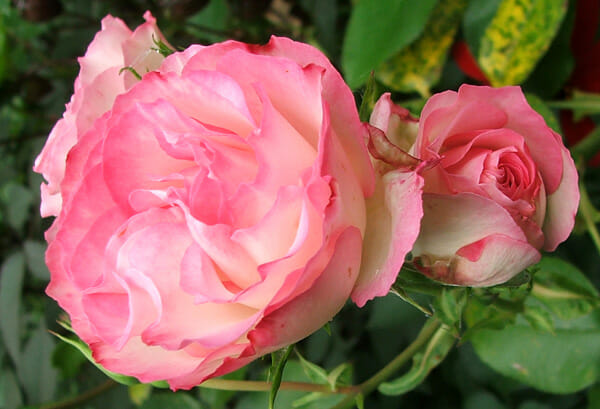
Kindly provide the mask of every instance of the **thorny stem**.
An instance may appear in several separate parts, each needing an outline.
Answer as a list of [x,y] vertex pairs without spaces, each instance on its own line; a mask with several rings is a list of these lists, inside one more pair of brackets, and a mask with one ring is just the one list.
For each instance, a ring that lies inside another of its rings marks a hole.
[[47,403],[39,406],[38,409],[67,409],[79,407],[81,405],[85,402],[103,393],[117,385],[118,383],[110,379],[103,383],[74,397],[65,399],[60,401]]
[[[385,381],[406,363],[427,343],[441,324],[437,319],[431,318],[426,323],[416,339],[403,351],[387,365],[369,379],[358,385],[350,386],[338,386],[333,388],[329,385],[301,382],[281,382],[279,390],[285,390],[311,392],[316,392],[324,394],[343,394],[348,396],[331,409],[340,409],[352,407],[357,397],[361,395],[364,397],[376,389],[378,385]],[[261,381],[231,380],[214,378],[204,382],[198,387],[221,390],[238,391],[252,391],[267,392],[271,390],[271,382]],[[74,408],[119,384],[112,380],[107,380],[106,382],[77,396],[57,402],[52,402],[39,406],[39,409],[67,409]]]
[[429,341],[441,324],[436,318],[430,318],[425,324],[418,336],[411,344],[388,364],[373,376],[364,382],[354,387],[356,392],[348,396],[330,409],[344,409],[351,408],[355,403],[357,396],[362,394],[363,398],[377,388],[377,386],[386,380],[396,372],[406,363]]

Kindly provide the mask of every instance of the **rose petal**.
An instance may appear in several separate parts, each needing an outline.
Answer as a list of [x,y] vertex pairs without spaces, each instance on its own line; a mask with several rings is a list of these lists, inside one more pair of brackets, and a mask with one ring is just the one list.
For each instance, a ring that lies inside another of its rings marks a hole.
[[398,273],[419,232],[419,223],[423,214],[421,199],[423,184],[423,178],[415,172],[392,171],[387,173],[377,181],[375,194],[367,200],[367,228],[365,234],[360,274],[352,294],[353,301],[360,307],[376,296],[386,295],[395,280]]
[[545,237],[544,250],[549,251],[554,251],[558,245],[568,237],[573,228],[575,221],[575,217],[579,204],[578,174],[574,163],[567,149],[563,147],[562,152],[562,161],[563,167],[562,178],[559,186],[553,193],[547,196],[547,202],[546,217],[542,228]]

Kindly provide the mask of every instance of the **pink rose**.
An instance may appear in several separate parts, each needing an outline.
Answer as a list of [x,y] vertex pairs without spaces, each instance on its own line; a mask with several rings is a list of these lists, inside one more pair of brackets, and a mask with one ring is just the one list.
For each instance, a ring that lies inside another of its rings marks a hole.
[[540,250],[552,251],[567,238],[573,228],[579,197],[575,166],[559,135],[547,126],[542,117],[529,106],[519,87],[492,88],[481,86],[462,85],[458,92],[449,91],[434,95],[426,104],[421,115],[417,136],[406,130],[399,131],[399,124],[406,128],[406,120],[397,120],[402,116],[392,111],[389,95],[382,97],[374,110],[371,122],[389,135],[400,134],[405,139],[417,138],[409,152],[424,162],[419,172],[424,181],[423,194],[423,216],[419,235],[412,250],[415,265],[428,276],[446,283],[473,286],[490,286],[504,282],[540,259]]
[[80,73],[74,84],[74,93],[61,120],[56,123],[43,150],[36,160],[34,170],[44,175],[49,184],[42,184],[41,190],[42,196],[41,216],[57,216],[60,212],[62,201],[60,187],[65,171],[65,161],[68,152],[91,127],[96,119],[109,110],[117,96],[131,87],[137,80],[131,72],[120,72],[123,67],[131,67],[142,73],[156,69],[164,58],[155,48],[155,41],[166,41],[156,25],[155,18],[148,11],[144,16],[146,22],[132,32],[121,19],[108,16],[102,20],[102,30],[98,32],[89,47],[85,56],[79,59]]
[[[155,27],[150,20],[132,35],[119,36],[123,23],[108,16],[83,60],[73,99],[35,165],[50,183],[43,187],[43,214],[58,214],[47,236],[49,247],[45,258],[52,274],[47,292],[69,313],[74,330],[92,349],[93,357],[108,370],[137,377],[143,382],[167,380],[172,389],[191,388],[206,379],[230,372],[262,355],[303,338],[326,323],[341,308],[350,294],[360,304],[387,291],[396,274],[377,249],[365,251],[363,257],[374,270],[363,272],[357,284],[367,217],[365,199],[374,191],[374,174],[365,144],[366,132],[359,120],[352,94],[326,57],[311,46],[275,37],[264,47],[230,41],[210,46],[195,45],[167,57],[154,71],[151,64],[141,80],[128,83],[129,73],[117,74],[124,65],[137,63],[127,58],[129,41],[140,31]],[[394,243],[405,239],[399,234],[389,237],[390,229],[371,229],[370,237]],[[396,250],[395,264],[405,257]],[[409,250],[412,241],[398,246]],[[383,270],[386,283],[377,280]]]

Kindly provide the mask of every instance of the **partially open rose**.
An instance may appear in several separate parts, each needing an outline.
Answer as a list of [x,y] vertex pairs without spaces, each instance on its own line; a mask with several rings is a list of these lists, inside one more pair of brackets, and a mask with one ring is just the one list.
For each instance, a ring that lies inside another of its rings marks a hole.
[[[229,41],[211,46],[192,46],[161,61],[147,35],[144,48],[132,61],[128,44],[152,24],[151,20],[131,35],[118,20],[107,18],[84,58],[72,102],[51,135],[35,166],[50,183],[43,187],[43,213],[58,215],[48,233],[47,263],[52,277],[47,292],[69,313],[74,330],[91,347],[95,360],[111,371],[134,376],[145,382],[166,379],[173,389],[193,387],[208,378],[227,373],[268,352],[301,339],[326,323],[343,305],[357,282],[366,222],[365,199],[374,189],[374,174],[364,142],[365,130],[358,118],[352,94],[330,62],[314,47],[275,37],[264,47]],[[353,296],[360,303],[387,292],[396,272],[386,268],[386,284],[377,283],[378,264],[386,260],[374,257],[372,274],[364,274]],[[117,73],[124,65],[131,65],[144,77],[138,81],[129,72]],[[139,67],[138,58],[152,54],[157,61]]]
[[[546,125],[542,117],[531,108],[518,87],[493,88],[482,86],[463,85],[458,92],[449,91],[434,95],[426,104],[421,115],[415,141],[409,152],[424,163],[419,172],[424,181],[423,194],[423,215],[419,236],[412,250],[415,264],[426,274],[437,280],[453,284],[473,286],[488,286],[503,283],[540,258],[540,250],[552,251],[571,234],[579,199],[576,169],[568,151],[562,143],[560,136]],[[409,131],[398,132],[398,125],[407,122],[385,120],[400,115],[389,107],[393,105],[388,95],[379,100],[370,122],[390,135],[401,133],[405,139],[412,137]]]

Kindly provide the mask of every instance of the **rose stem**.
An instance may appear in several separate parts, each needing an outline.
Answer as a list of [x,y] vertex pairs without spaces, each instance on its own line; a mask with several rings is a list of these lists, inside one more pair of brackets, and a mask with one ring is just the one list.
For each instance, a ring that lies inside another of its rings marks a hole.
[[79,406],[85,402],[120,384],[110,379],[103,383],[93,388],[86,391],[81,394],[74,397],[55,402],[52,402],[38,406],[38,409],[65,409],[74,408]]
[[[282,382],[279,390],[289,390],[311,392],[317,392],[325,394],[347,394],[347,397],[331,409],[339,409],[351,407],[358,395],[366,396],[380,384],[391,376],[428,342],[440,325],[438,319],[429,319],[426,323],[416,339],[402,352],[388,364],[373,376],[361,384],[353,386],[340,386],[333,389],[328,385],[300,382]],[[214,389],[237,391],[271,391],[271,382],[218,379],[209,379],[198,387]],[[75,397],[42,405],[38,409],[67,409],[75,407],[117,385],[114,380],[107,380],[106,382]]]
[[359,385],[355,386],[355,393],[348,396],[330,409],[341,409],[350,408],[355,405],[356,397],[360,394],[363,398],[377,388],[377,386],[386,380],[391,376],[410,359],[425,345],[440,326],[442,324],[435,318],[430,318],[424,325],[416,339],[404,350],[398,355],[388,364],[373,376]]

